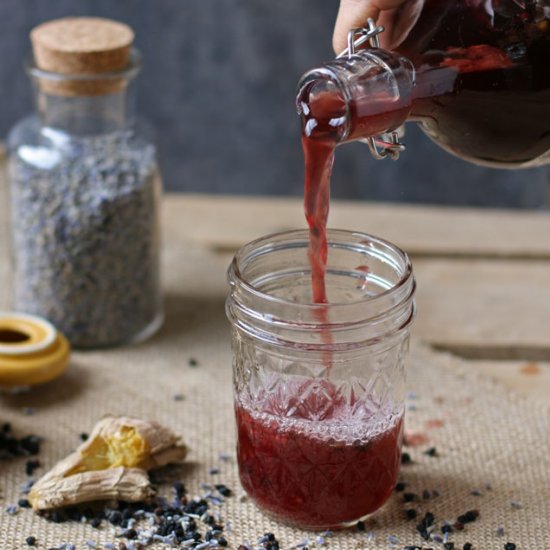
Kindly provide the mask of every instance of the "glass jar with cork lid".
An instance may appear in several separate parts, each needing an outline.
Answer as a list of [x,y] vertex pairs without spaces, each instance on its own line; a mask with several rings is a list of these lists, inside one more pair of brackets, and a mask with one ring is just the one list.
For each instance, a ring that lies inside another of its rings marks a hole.
[[10,193],[13,270],[13,305],[15,309],[46,318],[67,336],[73,346],[83,348],[105,347],[141,340],[154,332],[162,322],[159,270],[159,207],[161,184],[155,149],[149,129],[134,116],[132,84],[140,69],[140,55],[132,46],[134,34],[126,24],[99,18],[83,17],[59,19],[39,25],[31,33],[33,57],[26,67],[35,88],[36,112],[19,122],[11,131],[8,140],[8,168]]

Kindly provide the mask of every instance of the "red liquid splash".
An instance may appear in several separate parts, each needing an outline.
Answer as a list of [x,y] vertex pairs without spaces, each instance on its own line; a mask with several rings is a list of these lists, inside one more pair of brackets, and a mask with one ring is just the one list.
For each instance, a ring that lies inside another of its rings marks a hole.
[[238,459],[241,482],[248,495],[263,509],[278,519],[310,529],[333,529],[356,521],[380,508],[390,496],[396,483],[399,470],[403,425],[402,413],[382,412],[365,398],[347,403],[330,383],[313,380],[298,386],[289,384],[289,394],[285,396],[264,395],[256,398],[252,406],[264,412],[258,413],[242,403],[236,407],[238,434]]

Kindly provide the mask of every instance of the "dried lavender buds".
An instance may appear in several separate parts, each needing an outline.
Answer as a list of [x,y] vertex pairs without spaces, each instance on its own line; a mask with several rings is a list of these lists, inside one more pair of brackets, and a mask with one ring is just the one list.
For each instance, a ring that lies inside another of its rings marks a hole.
[[91,347],[109,345],[131,340],[156,320],[159,314],[158,232],[157,203],[160,183],[156,164],[154,147],[128,138],[127,134],[80,138],[51,131],[39,146],[22,145],[11,154],[9,165],[11,188],[13,242],[15,261],[15,304],[18,309],[45,317],[60,329],[76,347]]
[[[28,435],[18,439],[13,433],[11,424],[7,423],[0,428],[0,459],[6,459],[25,456],[34,456],[39,453],[42,440],[38,435]],[[30,460],[25,464],[25,469],[28,475],[31,475],[35,468],[39,467],[40,464],[38,460]]]

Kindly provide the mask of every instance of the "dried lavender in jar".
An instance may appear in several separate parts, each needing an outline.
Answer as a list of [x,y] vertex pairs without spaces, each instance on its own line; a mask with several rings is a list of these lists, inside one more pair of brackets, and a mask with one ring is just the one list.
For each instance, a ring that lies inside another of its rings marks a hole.
[[148,326],[157,316],[159,307],[158,238],[157,225],[158,179],[154,148],[134,149],[124,147],[121,139],[98,139],[81,143],[54,165],[43,168],[26,161],[24,149],[11,157],[9,168],[12,184],[12,220],[13,242],[16,259],[15,297],[17,309],[46,317],[64,333],[75,346],[107,345],[130,340]]
[[[162,318],[160,301],[158,211],[161,184],[155,148],[135,122],[128,99],[128,83],[137,72],[137,60],[129,57],[133,33],[125,25],[92,18],[70,18],[40,25],[32,34],[36,63],[44,57],[41,41],[45,36],[48,50],[58,35],[73,45],[71,64],[86,50],[111,52],[108,60],[118,59],[115,53],[122,49],[127,54],[117,61],[122,67],[118,72],[102,58],[95,67],[88,56],[84,56],[86,79],[68,73],[65,81],[58,76],[67,60],[54,58],[54,65],[29,69],[36,83],[38,115],[23,120],[12,130],[9,140],[9,167],[16,309],[46,317],[78,347],[99,347],[129,342],[153,332]],[[49,80],[48,70],[55,71],[57,77]]]

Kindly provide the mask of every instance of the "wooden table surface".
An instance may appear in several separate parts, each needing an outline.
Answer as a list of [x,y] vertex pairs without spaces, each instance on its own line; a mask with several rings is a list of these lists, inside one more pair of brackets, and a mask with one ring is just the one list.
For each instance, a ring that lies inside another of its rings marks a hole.
[[[440,350],[449,351],[467,359],[472,367],[518,390],[544,400],[550,399],[550,213],[432,207],[402,206],[374,203],[333,201],[329,222],[330,227],[363,231],[385,238],[402,247],[411,255],[418,284],[417,298],[418,314],[412,336]],[[185,274],[164,272],[165,279],[183,276],[193,279],[188,284],[197,295],[226,295],[225,271],[233,253],[242,244],[263,235],[287,229],[306,227],[300,198],[266,198],[204,195],[168,194],[163,201],[164,260],[172,254],[188,254],[189,266]]]

